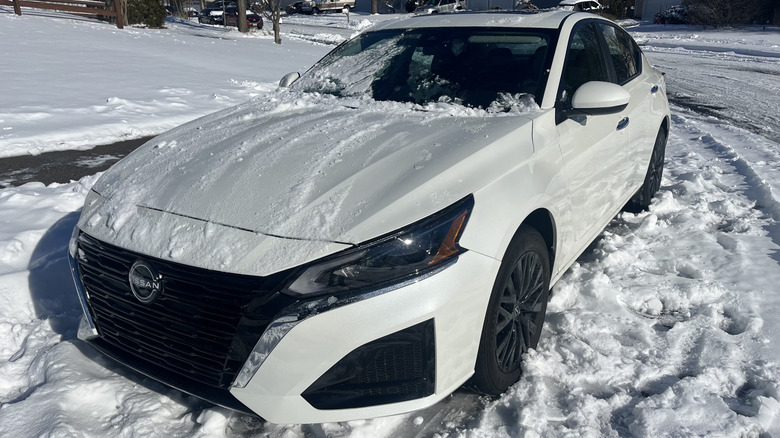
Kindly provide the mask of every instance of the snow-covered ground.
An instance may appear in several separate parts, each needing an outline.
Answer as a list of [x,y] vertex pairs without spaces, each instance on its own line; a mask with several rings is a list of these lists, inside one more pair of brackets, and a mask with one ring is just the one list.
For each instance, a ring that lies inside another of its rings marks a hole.
[[158,134],[192,119],[242,102],[253,96],[274,89],[280,77],[291,71],[303,71],[333,47],[328,45],[303,42],[296,38],[287,38],[281,47],[274,47],[273,39],[264,32],[253,32],[246,35],[216,26],[202,26],[195,23],[169,23],[168,30],[128,29],[121,30],[90,21],[52,19],[41,16],[50,14],[29,11],[19,18],[0,6],[0,75],[3,79],[3,90],[0,94],[0,157],[42,153],[46,151],[88,148],[121,140]]
[[[780,436],[780,127],[780,33],[779,29],[711,30],[670,26],[641,26],[631,30],[653,63],[665,70],[675,108],[662,189],[648,212],[620,215],[555,287],[539,349],[526,357],[523,379],[502,396],[491,400],[461,391],[426,411],[378,419],[318,425],[274,425],[208,405],[114,366],[74,337],[80,310],[66,264],[66,245],[86,193],[98,175],[47,186],[35,183],[0,190],[0,436],[26,437],[115,436],[348,436],[352,437],[397,436]],[[101,23],[55,18],[46,13],[30,13],[18,18],[0,6],[0,71],[4,79],[0,99],[0,156],[77,148],[155,133],[204,114],[268,93],[286,71],[303,70],[349,33],[368,27],[374,17],[332,15],[289,18],[281,47],[273,44],[270,36],[258,33],[247,35],[192,23],[171,23],[166,30],[120,29]]]

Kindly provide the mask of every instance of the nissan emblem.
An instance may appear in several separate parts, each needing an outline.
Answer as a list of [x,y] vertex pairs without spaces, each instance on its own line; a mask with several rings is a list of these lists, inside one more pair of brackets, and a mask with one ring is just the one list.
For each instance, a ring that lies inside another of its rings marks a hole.
[[148,304],[154,301],[163,291],[163,287],[162,278],[154,267],[148,263],[142,260],[137,260],[132,266],[129,272],[129,284],[134,295],[141,303]]

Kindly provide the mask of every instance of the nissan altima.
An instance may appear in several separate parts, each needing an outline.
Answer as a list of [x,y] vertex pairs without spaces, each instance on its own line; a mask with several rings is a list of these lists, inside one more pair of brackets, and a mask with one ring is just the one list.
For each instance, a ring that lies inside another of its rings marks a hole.
[[341,44],[305,73],[286,75],[275,92],[202,118],[153,139],[107,171],[91,189],[69,247],[73,274],[84,313],[78,335],[104,354],[150,377],[218,404],[280,423],[308,423],[384,416],[430,407],[463,385],[482,394],[500,394],[520,378],[523,355],[539,343],[550,289],[622,208],[647,208],[661,183],[670,117],[663,74],[650,65],[631,36],[611,21],[586,13],[552,11],[531,13],[465,13],[422,16],[386,22]]

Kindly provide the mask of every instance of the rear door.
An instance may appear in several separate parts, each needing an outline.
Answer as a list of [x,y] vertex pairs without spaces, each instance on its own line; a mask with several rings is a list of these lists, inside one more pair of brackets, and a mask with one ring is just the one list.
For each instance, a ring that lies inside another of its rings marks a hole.
[[614,74],[613,82],[622,86],[631,94],[631,99],[625,111],[630,123],[630,136],[627,153],[631,166],[630,172],[625,182],[625,190],[633,190],[643,179],[646,172],[658,127],[641,119],[652,113],[653,95],[659,91],[658,83],[653,83],[648,76],[642,74],[642,55],[632,38],[622,29],[610,23],[599,22],[597,26],[602,33]]

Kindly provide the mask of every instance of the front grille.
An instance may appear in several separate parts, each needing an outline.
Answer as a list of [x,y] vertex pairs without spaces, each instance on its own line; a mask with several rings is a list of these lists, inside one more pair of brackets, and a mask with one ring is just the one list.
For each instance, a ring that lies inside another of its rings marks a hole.
[[[110,356],[163,382],[197,395],[197,388],[183,388],[182,382],[189,382],[196,386],[204,384],[218,389],[227,389],[233,381],[255,344],[275,315],[294,300],[278,292],[288,274],[282,273],[267,277],[255,277],[211,271],[140,255],[99,241],[81,232],[78,241],[78,263],[82,282],[88,298],[88,306],[100,335],[95,344]],[[141,303],[132,293],[128,280],[129,268],[140,258],[155,267],[162,278],[164,290],[157,299],[148,304]]]

